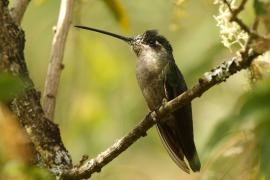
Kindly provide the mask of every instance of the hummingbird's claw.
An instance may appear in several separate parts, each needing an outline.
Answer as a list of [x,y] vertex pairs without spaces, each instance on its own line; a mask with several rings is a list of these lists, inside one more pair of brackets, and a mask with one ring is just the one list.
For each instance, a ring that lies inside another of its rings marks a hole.
[[168,101],[166,98],[163,98],[162,101],[162,106],[164,107]]

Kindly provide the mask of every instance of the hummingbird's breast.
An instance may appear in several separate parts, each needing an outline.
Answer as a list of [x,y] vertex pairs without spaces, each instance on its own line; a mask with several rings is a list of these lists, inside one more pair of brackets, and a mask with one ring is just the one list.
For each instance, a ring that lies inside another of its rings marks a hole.
[[163,98],[165,98],[164,84],[164,76],[162,71],[167,63],[166,59],[161,59],[157,57],[154,55],[149,54],[144,56],[140,56],[137,62],[136,67],[136,76],[143,95],[147,103],[150,110],[155,110],[161,106]]

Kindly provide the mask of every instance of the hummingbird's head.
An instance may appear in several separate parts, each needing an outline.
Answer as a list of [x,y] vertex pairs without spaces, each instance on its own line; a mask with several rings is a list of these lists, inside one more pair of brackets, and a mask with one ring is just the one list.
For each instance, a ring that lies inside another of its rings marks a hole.
[[166,38],[160,35],[157,34],[159,33],[155,30],[148,30],[144,33],[140,35],[138,35],[134,37],[127,37],[113,33],[106,31],[94,28],[83,26],[75,26],[75,27],[87,30],[93,31],[111,36],[124,41],[131,45],[136,55],[139,57],[147,56],[165,58],[172,55],[172,48]]
[[138,57],[143,56],[144,56],[147,54],[155,54],[158,56],[164,56],[171,55],[172,53],[172,48],[170,44],[166,38],[160,35],[157,34],[159,33],[155,30],[147,30],[146,32],[141,35],[138,35],[134,37],[130,43],[134,51]]

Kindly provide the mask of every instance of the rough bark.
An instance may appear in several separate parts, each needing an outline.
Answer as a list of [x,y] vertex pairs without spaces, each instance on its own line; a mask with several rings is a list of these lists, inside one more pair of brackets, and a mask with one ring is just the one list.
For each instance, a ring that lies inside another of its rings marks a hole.
[[57,175],[70,168],[72,164],[71,158],[68,152],[65,148],[61,140],[60,133],[58,126],[46,118],[40,103],[40,93],[36,90],[32,81],[29,76],[29,75],[24,57],[24,52],[25,39],[23,30],[19,28],[11,17],[8,7],[8,0],[1,0],[0,5],[0,72],[7,72],[22,79],[24,83],[24,93],[13,99],[9,106],[12,111],[16,114],[19,119],[20,123],[24,128],[39,154],[43,164],[55,174]]
[[[156,111],[150,113],[133,129],[125,136],[119,140],[105,151],[101,153],[95,158],[88,160],[84,158],[79,165],[72,167],[71,157],[61,141],[60,132],[58,126],[46,117],[40,103],[40,93],[36,90],[32,81],[29,76],[23,53],[24,49],[25,39],[23,30],[19,28],[12,18],[8,9],[8,0],[1,0],[0,5],[0,72],[7,72],[22,79],[24,83],[24,93],[14,99],[9,105],[10,109],[16,114],[19,119],[21,125],[23,126],[34,145],[41,158],[43,165],[56,175],[58,175],[63,179],[76,179],[89,178],[94,172],[98,172],[107,164],[117,157],[141,137],[146,135],[147,130],[149,129],[159,120],[170,113],[192,101],[194,98],[199,97],[210,88],[224,81],[232,75],[241,70],[249,67],[253,59],[260,54],[250,50],[248,47],[238,56],[229,61],[227,61],[203,75],[195,86],[162,106]],[[259,38],[256,34],[250,33],[250,35]]]

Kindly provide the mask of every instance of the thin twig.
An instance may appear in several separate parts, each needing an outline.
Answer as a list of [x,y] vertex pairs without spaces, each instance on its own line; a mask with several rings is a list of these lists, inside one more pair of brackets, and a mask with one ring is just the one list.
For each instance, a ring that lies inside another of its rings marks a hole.
[[175,98],[159,108],[157,111],[151,112],[133,129],[125,136],[120,139],[105,151],[101,153],[95,158],[89,160],[85,160],[81,163],[65,174],[63,174],[62,179],[78,179],[89,178],[95,172],[100,172],[103,167],[117,157],[141,137],[145,136],[147,131],[154,125],[155,125],[156,121],[161,119],[170,113],[192,101],[194,98],[199,97],[210,88],[224,81],[232,75],[241,70],[248,68],[253,60],[254,59],[259,56],[259,54],[251,50],[249,46],[251,42],[251,40],[258,37],[257,34],[252,33],[249,29],[237,16],[244,8],[246,1],[247,0],[243,0],[238,9],[237,8],[234,12],[226,0],[223,1],[226,3],[232,14],[233,19],[232,20],[239,24],[240,27],[249,34],[249,39],[244,49],[239,56],[235,57],[231,60],[225,62],[216,68],[204,74],[203,78],[200,78],[199,81],[194,87]]
[[[225,62],[218,67],[204,74],[204,75],[194,87],[167,103],[155,112],[152,112],[129,133],[118,141],[112,146],[105,151],[101,153],[95,158],[87,161],[88,160],[83,159],[78,166],[74,166],[71,170],[70,167],[72,164],[71,159],[61,140],[59,128],[52,122],[45,118],[43,110],[39,103],[40,99],[39,93],[34,88],[34,86],[29,76],[25,62],[23,53],[24,45],[24,36],[23,31],[16,26],[11,19],[7,10],[8,0],[2,0],[0,3],[0,22],[5,25],[0,27],[0,49],[3,49],[0,64],[0,71],[10,72],[15,75],[23,77],[26,87],[26,92],[20,97],[14,99],[11,105],[11,109],[18,117],[22,125],[26,130],[36,148],[42,156],[43,160],[49,169],[56,174],[60,174],[64,173],[62,176],[63,179],[78,179],[90,177],[95,172],[99,172],[103,167],[114,159],[141,137],[146,135],[146,131],[154,125],[158,120],[193,100],[194,98],[199,97],[211,87],[222,82],[235,73],[250,66],[250,62],[260,54],[253,52],[247,51],[240,56],[238,56],[229,61]],[[61,67],[61,63],[56,66],[57,68]],[[249,50],[248,45],[245,50]]]
[[227,5],[228,8],[231,13],[232,14],[233,14],[233,10],[230,4],[227,0],[222,0],[223,3]]
[[246,0],[243,0],[240,5],[237,9],[234,9],[232,8],[230,3],[226,0],[222,0],[224,4],[226,4],[228,8],[231,13],[231,21],[233,21],[237,23],[241,28],[243,30],[250,35],[251,33],[251,32],[248,26],[243,23],[243,21],[237,17],[240,12],[244,9],[244,6],[246,2]]
[[[253,24],[251,28],[249,28],[239,17],[238,19],[238,15],[243,9],[244,11],[244,7],[247,1],[248,0],[242,0],[242,1],[238,8],[234,9],[232,8],[230,3],[226,0],[222,0],[223,3],[226,4],[231,14],[231,18],[230,21],[237,23],[241,29],[247,33],[249,37],[249,43],[250,43],[254,40],[256,40],[257,44],[258,47],[254,46],[253,48],[257,50],[255,51],[261,52],[265,52],[269,47],[268,45],[270,41],[269,37],[266,37],[258,34],[257,31],[257,27],[259,22],[259,18],[256,16]],[[265,45],[262,45],[263,44]],[[246,50],[247,52],[247,49]]]
[[[8,9],[8,0],[1,0],[0,5],[0,72],[7,72],[22,79],[24,90],[21,94],[13,98],[11,102],[7,103],[11,111],[17,116],[18,120],[30,139],[39,155],[38,162],[56,175],[62,174],[63,171],[66,171],[72,167],[72,160],[61,139],[60,130],[56,124],[46,118],[40,103],[40,93],[35,88],[33,82],[30,77],[28,71],[24,57],[25,38],[23,30],[13,20]],[[14,137],[10,137],[11,141]]]
[[247,0],[242,0],[240,4],[237,9],[234,10],[234,16],[236,16],[242,11],[243,11],[245,6],[247,2]]
[[252,28],[253,31],[257,31],[259,23],[260,17],[256,15],[256,16],[253,23]]
[[22,20],[23,17],[28,5],[30,2],[30,0],[15,0],[14,3],[13,7],[11,9],[11,15],[14,21],[18,24],[20,24]]
[[114,159],[124,151],[141,137],[146,136],[146,131],[150,129],[154,124],[155,126],[156,121],[161,119],[170,113],[178,109],[192,101],[194,98],[199,97],[210,88],[224,81],[232,75],[239,71],[248,67],[254,58],[260,55],[254,52],[250,54],[245,54],[241,56],[236,57],[229,61],[226,61],[216,68],[204,74],[204,75],[195,86],[159,108],[157,111],[151,112],[133,129],[125,136],[118,140],[110,147],[105,151],[101,153],[95,158],[85,161],[77,166],[76,166],[70,171],[65,174],[63,174],[62,179],[79,179],[88,178],[95,172],[100,172],[103,167]]
[[45,113],[48,118],[52,120],[54,116],[55,106],[56,102],[56,98],[60,80],[61,73],[64,67],[63,63],[63,58],[65,45],[67,37],[69,31],[69,27],[71,23],[72,13],[73,4],[73,0],[62,0],[61,3],[59,15],[54,37],[53,39],[51,53],[51,58],[49,63],[47,75],[45,83],[44,94],[44,99],[43,106]]
[[253,36],[255,40],[257,38],[266,39],[263,37],[261,37],[247,26],[240,18],[238,18],[239,13],[244,10],[245,5],[247,2],[247,0],[242,0],[240,6],[239,4],[238,8],[234,9],[231,7],[230,1],[229,3],[227,0],[222,0],[223,3],[226,4],[231,14],[231,18],[230,21],[232,21],[236,23],[240,26],[242,30],[246,32],[249,36]]

